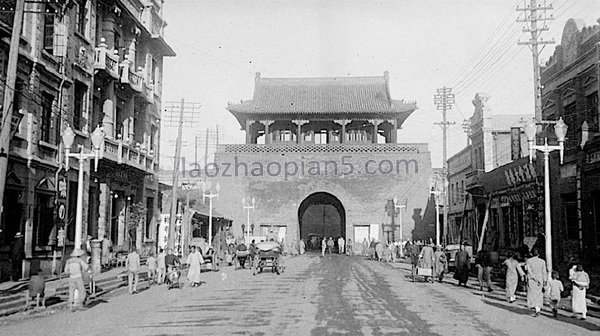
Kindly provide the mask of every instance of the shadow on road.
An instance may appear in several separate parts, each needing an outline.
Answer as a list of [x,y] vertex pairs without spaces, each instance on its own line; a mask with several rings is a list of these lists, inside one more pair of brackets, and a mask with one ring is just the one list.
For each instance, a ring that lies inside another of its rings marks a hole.
[[[553,318],[550,313],[542,312],[541,316],[545,317],[581,327],[591,331],[600,331],[600,327],[592,323],[567,316],[558,314],[560,315],[556,318]],[[511,306],[493,301],[500,301],[500,299],[492,297],[487,297],[487,300],[482,300],[488,305],[507,310],[517,314],[526,315],[531,315],[533,310],[515,306]]]

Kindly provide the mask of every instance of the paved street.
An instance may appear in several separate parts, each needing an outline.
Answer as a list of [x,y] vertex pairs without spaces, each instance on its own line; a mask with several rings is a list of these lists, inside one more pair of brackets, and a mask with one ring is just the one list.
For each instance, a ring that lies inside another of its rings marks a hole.
[[286,261],[286,271],[280,276],[266,272],[253,277],[249,270],[234,271],[231,266],[218,273],[203,273],[204,284],[199,288],[168,289],[155,286],[133,296],[127,295],[123,289],[104,298],[86,310],[73,313],[62,311],[18,318],[10,317],[1,320],[0,334],[7,335],[400,335],[577,335],[597,334],[599,321],[593,317],[583,322],[564,316],[556,320],[545,315],[537,318],[530,317],[522,299],[515,304],[506,304],[500,289],[485,298],[476,290],[460,288],[448,283],[409,282],[406,264],[389,264],[364,260],[360,257],[328,256],[323,258],[313,254],[291,258]]

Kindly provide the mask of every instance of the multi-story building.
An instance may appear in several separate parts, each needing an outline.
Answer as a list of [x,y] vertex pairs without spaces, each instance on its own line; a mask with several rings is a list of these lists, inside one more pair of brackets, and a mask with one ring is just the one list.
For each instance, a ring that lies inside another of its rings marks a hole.
[[[568,262],[573,259],[584,260],[597,260],[600,250],[600,140],[600,112],[598,103],[600,88],[600,25],[586,26],[582,20],[570,19],[564,26],[561,42],[555,49],[553,55],[541,70],[543,118],[547,120],[558,120],[561,116],[569,128],[565,145],[564,164],[560,167],[558,153],[553,153],[550,158],[551,172],[552,235],[555,263]],[[549,127],[547,134],[552,144],[556,141],[552,127]]]
[[253,99],[228,105],[228,110],[236,117],[246,134],[246,145],[219,145],[214,162],[206,173],[206,179],[220,182],[220,199],[216,203],[217,210],[233,218],[235,234],[241,238],[244,234],[241,225],[246,223],[247,216],[242,207],[242,198],[256,200],[256,207],[250,216],[253,236],[260,237],[277,236],[289,242],[300,239],[315,243],[318,236],[345,237],[358,244],[364,240],[400,240],[400,229],[404,239],[411,239],[416,228],[426,222],[433,223],[435,218],[423,218],[429,201],[431,169],[430,154],[426,144],[401,144],[396,142],[398,130],[404,121],[416,108],[415,103],[391,99],[389,87],[388,73],[378,77],[320,78],[263,78],[257,73]]
[[492,232],[488,237],[493,238],[499,230],[499,204],[498,200],[493,201],[501,187],[497,182],[488,178],[493,172],[521,157],[522,153],[527,150],[527,143],[521,127],[527,117],[526,115],[514,115],[492,114],[489,94],[479,93],[473,98],[474,112],[470,119],[469,138],[469,145],[453,156],[448,159],[448,192],[449,215],[448,235],[451,242],[456,243],[461,239],[473,244],[477,243],[486,210],[490,209],[488,232]]
[[[4,271],[9,245],[17,231],[25,235],[25,276],[31,267],[40,267],[44,273],[53,270],[66,247],[72,246],[75,234],[78,163],[71,158],[69,172],[64,169],[64,149],[61,138],[62,131],[69,125],[76,134],[74,151],[79,144],[90,150],[90,133],[98,126],[103,126],[106,136],[97,173],[86,162],[83,192],[83,237],[100,238],[106,234],[113,238],[114,245],[124,245],[127,240],[124,226],[128,202],[142,202],[147,208],[147,225],[139,229],[137,243],[155,238],[155,210],[158,197],[155,177],[158,163],[158,124],[160,116],[162,57],[175,55],[161,35],[165,24],[160,17],[162,1],[115,0],[111,1],[76,0],[63,2],[39,1],[26,3],[18,65],[17,91],[13,105],[15,116],[22,116],[11,141],[3,215],[0,227],[0,255]],[[0,15],[0,36],[11,36],[13,12]],[[0,73],[5,78],[8,49],[6,38],[0,39]],[[2,280],[7,278],[8,272],[2,272]]]

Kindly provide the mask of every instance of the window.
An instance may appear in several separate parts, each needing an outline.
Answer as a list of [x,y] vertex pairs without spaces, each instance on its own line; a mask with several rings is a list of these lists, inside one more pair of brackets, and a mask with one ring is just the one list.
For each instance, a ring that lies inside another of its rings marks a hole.
[[47,52],[52,55],[54,54],[54,45],[55,23],[55,15],[50,14],[48,15],[44,15],[43,41],[43,49]]
[[52,124],[52,104],[54,100],[54,97],[48,93],[44,92],[42,94],[42,100],[41,131],[41,136],[40,140],[45,142],[50,143],[51,139],[50,139]]
[[90,1],[84,0],[78,0],[75,4],[75,14],[76,12],[75,19],[76,17],[75,24],[75,30],[86,38],[89,38],[90,26],[89,14],[90,8]]
[[279,134],[279,141],[284,142],[289,142],[293,140],[293,136],[291,130],[281,130]]
[[73,128],[77,130],[82,130],[83,126],[84,126],[83,117],[85,114],[87,94],[87,86],[81,82],[75,81],[75,87],[73,111]]

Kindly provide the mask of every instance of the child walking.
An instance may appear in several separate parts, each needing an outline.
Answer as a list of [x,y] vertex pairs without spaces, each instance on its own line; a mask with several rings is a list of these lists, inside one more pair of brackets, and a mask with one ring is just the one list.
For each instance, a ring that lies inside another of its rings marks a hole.
[[558,311],[559,303],[561,298],[561,294],[564,290],[563,284],[560,280],[558,271],[552,271],[552,278],[548,284],[549,289],[550,305],[554,317],[558,317]]

